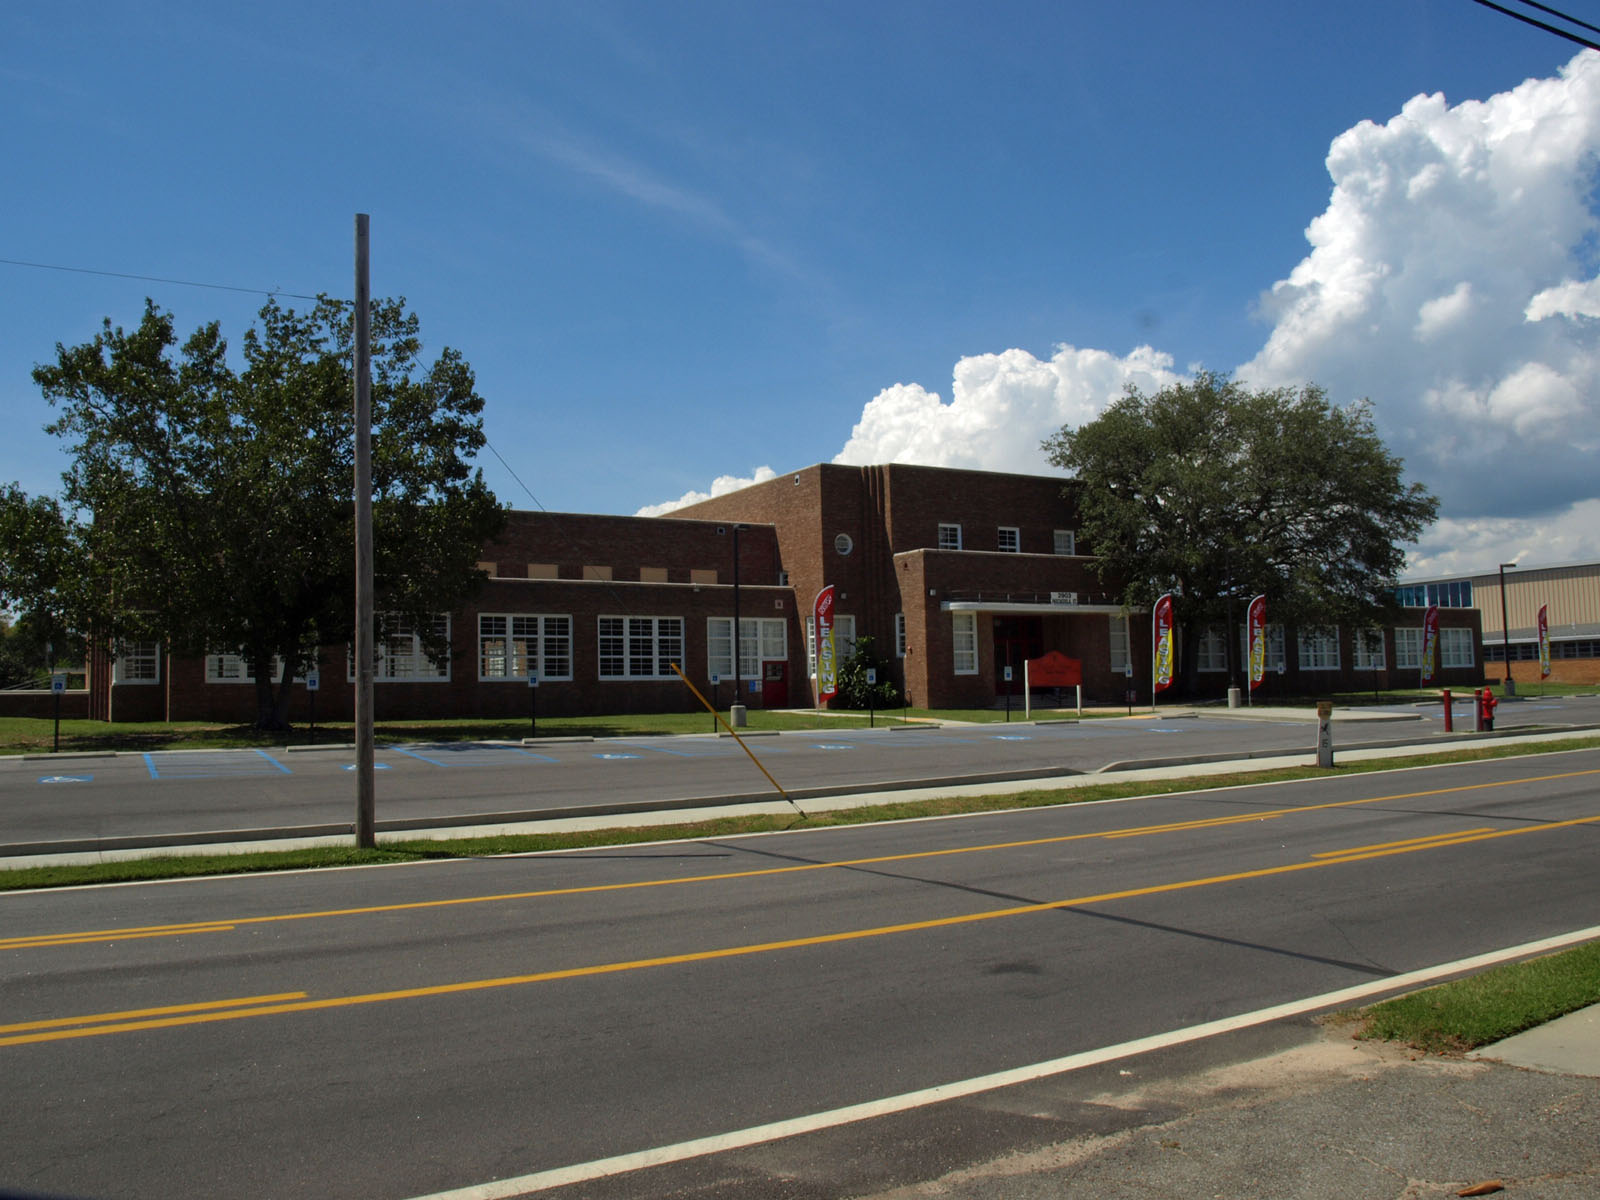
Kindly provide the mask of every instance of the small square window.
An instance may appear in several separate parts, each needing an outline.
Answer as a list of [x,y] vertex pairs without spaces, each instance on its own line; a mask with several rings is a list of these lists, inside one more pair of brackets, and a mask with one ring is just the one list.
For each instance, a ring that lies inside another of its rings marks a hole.
[[1058,555],[1075,555],[1075,531],[1058,529],[1053,531],[1053,552]]
[[962,547],[961,528],[960,524],[954,523],[939,523],[938,532],[937,548],[941,550],[960,550]]
[[1001,552],[1020,553],[1020,529],[1016,527],[1007,527],[1003,526],[998,528],[998,548]]

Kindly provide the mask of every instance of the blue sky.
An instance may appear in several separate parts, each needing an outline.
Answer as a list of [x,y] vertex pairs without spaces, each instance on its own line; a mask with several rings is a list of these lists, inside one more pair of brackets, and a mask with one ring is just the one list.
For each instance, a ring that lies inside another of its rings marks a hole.
[[[1594,203],[1600,57],[1463,0],[1350,0],[1337,4],[464,3],[6,6],[0,17],[5,188],[0,259],[291,293],[351,294],[353,213],[371,213],[374,293],[406,296],[431,347],[456,346],[476,368],[489,440],[548,510],[630,512],[819,461],[916,461],[1046,472],[1037,442],[1064,422],[1088,419],[1129,381],[1152,387],[1202,365],[1264,383],[1317,380],[1340,402],[1370,395],[1382,430],[1413,473],[1445,498],[1445,518],[1412,556],[1417,569],[1476,569],[1506,554],[1545,562],[1600,555],[1600,503],[1591,456],[1600,439]],[[50,493],[65,463],[29,371],[110,319],[132,325],[149,295],[187,330],[214,318],[237,344],[263,295],[1,264],[0,404],[7,415],[0,478]],[[536,503],[489,454],[484,474],[505,502]],[[1506,431],[1551,445],[1506,470]]]

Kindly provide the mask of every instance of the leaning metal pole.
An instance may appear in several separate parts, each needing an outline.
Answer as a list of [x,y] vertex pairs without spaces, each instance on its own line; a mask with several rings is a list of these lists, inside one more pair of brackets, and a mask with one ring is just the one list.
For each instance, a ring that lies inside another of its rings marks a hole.
[[370,433],[371,418],[370,355],[369,215],[355,214],[354,392],[355,454],[355,664],[356,686],[354,702],[357,788],[356,846],[366,848],[375,847],[374,643],[373,556]]

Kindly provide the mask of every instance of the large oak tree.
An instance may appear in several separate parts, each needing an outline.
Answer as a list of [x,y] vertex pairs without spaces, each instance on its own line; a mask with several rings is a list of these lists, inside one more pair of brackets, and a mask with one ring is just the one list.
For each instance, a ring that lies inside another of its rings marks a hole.
[[[285,726],[291,677],[315,665],[318,647],[346,645],[354,635],[353,305],[324,297],[303,313],[268,302],[242,340],[242,369],[234,369],[217,323],[205,324],[179,346],[171,316],[149,303],[135,330],[105,325],[92,342],[56,349],[56,362],[36,367],[33,377],[60,416],[46,428],[69,443],[71,458],[61,502],[29,500],[14,487],[6,491],[2,530],[28,529],[46,548],[0,583],[13,606],[108,639],[159,639],[180,653],[228,652],[241,655],[255,675],[260,725]],[[469,460],[484,443],[474,374],[459,352],[446,348],[425,365],[418,320],[398,299],[372,302],[372,459],[375,574],[382,610],[422,634],[431,653],[445,648],[429,637],[431,614],[456,608],[482,579],[475,566],[481,546],[503,523],[503,513]]]
[[[1174,384],[1148,396],[1133,386],[1096,419],[1076,428],[1064,428],[1043,443],[1052,463],[1073,473],[1084,533],[1105,579],[1121,581],[1126,604],[1147,607],[1163,592],[1173,591],[1184,646],[1185,678],[1190,679],[1200,630],[1243,621],[1244,605],[1253,594],[1266,593],[1270,618],[1306,626],[1362,625],[1381,619],[1404,561],[1403,543],[1415,540],[1437,513],[1437,501],[1422,485],[1403,481],[1401,460],[1390,454],[1375,431],[1367,402],[1334,407],[1319,386],[1252,390],[1222,374],[1200,372],[1189,382]],[[1239,654],[1236,636],[1225,637],[1230,668]]]

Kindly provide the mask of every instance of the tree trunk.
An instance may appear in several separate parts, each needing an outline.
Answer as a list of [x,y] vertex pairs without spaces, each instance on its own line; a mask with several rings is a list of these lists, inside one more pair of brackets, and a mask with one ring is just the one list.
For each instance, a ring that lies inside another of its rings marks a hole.
[[[255,682],[257,716],[254,728],[263,731],[287,731],[290,727],[287,720],[287,707],[289,688],[286,682],[280,682],[275,691],[272,675],[272,655],[262,651],[254,651],[249,655]],[[285,657],[284,662],[284,672],[291,670],[291,658]]]

